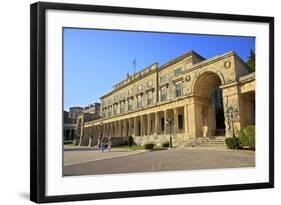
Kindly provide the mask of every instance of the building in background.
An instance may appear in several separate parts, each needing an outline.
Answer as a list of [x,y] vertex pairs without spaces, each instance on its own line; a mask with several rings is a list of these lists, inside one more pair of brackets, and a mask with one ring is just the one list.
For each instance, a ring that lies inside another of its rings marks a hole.
[[83,113],[87,113],[92,114],[99,116],[100,116],[100,103],[94,103],[92,104],[91,104],[83,108]]
[[94,103],[84,107],[77,107],[79,106],[71,107],[70,106],[69,111],[64,111],[64,140],[67,141],[74,140],[77,132],[76,125],[77,127],[77,121],[78,117],[83,118],[83,121],[87,122],[90,121],[100,118],[100,103]]

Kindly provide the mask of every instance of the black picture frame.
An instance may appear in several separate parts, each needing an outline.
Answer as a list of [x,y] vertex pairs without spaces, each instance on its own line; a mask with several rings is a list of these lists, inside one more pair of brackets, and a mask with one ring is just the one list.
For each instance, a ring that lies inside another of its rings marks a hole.
[[[212,13],[194,12],[167,10],[148,9],[89,5],[75,4],[55,3],[39,2],[31,5],[30,10],[30,111],[30,200],[39,203],[85,200],[91,200],[117,198],[149,196],[161,195],[182,194],[204,192],[212,192],[236,190],[270,188],[274,188],[274,19],[273,17],[242,15],[236,15]],[[234,184],[215,186],[191,187],[150,190],[98,193],[68,195],[52,196],[46,196],[46,192],[45,188],[46,182],[45,175],[46,177],[45,154],[46,149],[45,136],[46,132],[45,123],[46,110],[45,107],[46,101],[45,91],[46,87],[45,76],[46,70],[45,66],[46,62],[45,55],[45,39],[46,11],[47,9],[61,10],[94,12],[127,14],[138,15],[175,17],[201,19],[230,20],[236,21],[259,22],[267,23],[269,26],[269,81],[269,157],[269,181],[261,183],[238,184]]]

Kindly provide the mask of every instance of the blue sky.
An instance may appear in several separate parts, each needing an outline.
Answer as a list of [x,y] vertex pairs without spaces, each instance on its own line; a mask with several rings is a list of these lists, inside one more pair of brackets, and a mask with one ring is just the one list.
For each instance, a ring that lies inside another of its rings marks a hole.
[[160,66],[173,59],[191,50],[193,50],[206,58],[209,58],[230,51],[234,51],[246,62],[250,49],[255,50],[255,37],[239,37],[225,36],[203,35],[181,34],[141,32],[118,31],[87,29],[65,28],[64,31],[64,109],[67,110],[72,106],[85,106],[94,102],[99,102],[99,97],[112,90],[112,86],[126,78],[126,74],[134,72],[133,60],[136,59],[136,72],[153,63],[158,62]]

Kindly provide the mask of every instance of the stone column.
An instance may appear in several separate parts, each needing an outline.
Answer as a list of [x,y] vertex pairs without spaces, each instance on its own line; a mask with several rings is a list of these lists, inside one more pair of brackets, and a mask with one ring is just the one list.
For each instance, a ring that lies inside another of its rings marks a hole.
[[150,135],[151,133],[151,123],[150,114],[148,114],[147,117],[147,135]]
[[134,117],[134,126],[133,131],[134,129],[133,134],[135,136],[136,136],[137,130],[137,117]]
[[188,107],[186,104],[184,107],[184,127],[186,138],[189,134],[188,119]]
[[97,129],[99,127],[95,126],[94,131],[94,137],[96,138],[98,136]]
[[109,131],[109,136],[111,136],[112,138],[113,134],[113,122],[110,122],[109,124],[110,130],[109,128],[110,133]]
[[121,137],[122,137],[122,123],[120,119],[118,122],[118,136]]
[[174,134],[176,134],[178,130],[178,112],[177,108],[174,108]]
[[105,123],[103,123],[102,128],[102,136],[104,136],[105,132]]
[[109,123],[107,123],[106,126],[106,135],[104,136],[108,137],[109,133],[109,129],[110,131],[109,127]]
[[143,128],[143,136],[144,136],[148,133],[146,132],[147,130],[147,123],[145,123],[145,117],[147,116],[143,115],[143,120],[142,124]]
[[108,124],[107,133],[107,137],[110,135],[111,127],[109,122]]
[[106,136],[106,124],[104,122],[103,127],[103,137]]
[[84,125],[83,124],[81,125],[80,136],[83,137],[84,133]]
[[155,116],[155,121],[154,134],[157,135],[158,133],[158,123],[159,125],[158,120],[159,122],[158,118],[158,114],[156,111]]
[[123,123],[123,137],[126,137],[126,120],[124,118]]
[[131,136],[132,136],[131,131],[132,125],[131,124],[131,120],[132,119],[128,118],[128,135]]
[[140,119],[140,132],[141,130],[140,136],[143,136],[144,135],[143,130],[144,132],[143,127],[144,123],[143,122],[143,117],[141,114]]
[[113,122],[110,122],[110,136],[113,137]]
[[[202,136],[202,122],[200,120],[201,118],[199,116],[201,116],[201,108],[196,106],[195,103],[190,103],[192,104],[188,104],[188,110],[187,108],[188,114],[188,122],[189,134],[191,138],[196,138],[197,134],[200,135],[200,132]],[[196,118],[196,114],[198,114],[198,117]],[[195,128],[199,127],[198,128],[198,130]],[[197,113],[196,111],[197,108]],[[196,132],[198,131],[198,133]]]
[[115,122],[113,120],[112,125],[112,136],[110,137],[114,137],[114,136],[115,132],[114,134],[115,128]]
[[81,126],[80,137],[78,146],[81,146],[83,135],[84,137],[84,125],[82,124]]
[[93,126],[89,128],[90,133],[89,134],[89,142],[88,146],[91,147],[92,140],[93,136]]
[[111,122],[109,123],[110,127],[110,131],[109,134],[112,138],[113,136],[113,122]]
[[164,110],[164,134],[167,134],[167,127],[166,123],[167,117],[167,110]]
[[113,126],[113,132],[112,137],[115,137],[116,135],[116,121],[114,121],[112,122]]
[[114,122],[111,122],[111,135],[109,136],[113,137],[114,135]]

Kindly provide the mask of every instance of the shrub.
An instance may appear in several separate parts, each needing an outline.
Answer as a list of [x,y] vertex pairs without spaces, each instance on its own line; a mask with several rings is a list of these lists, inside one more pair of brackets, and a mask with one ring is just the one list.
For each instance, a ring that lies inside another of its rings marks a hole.
[[132,146],[134,141],[133,142],[133,138],[134,137],[130,136],[128,138],[128,145],[131,147]]
[[118,137],[114,137],[110,140],[112,140],[112,146],[124,146],[128,145],[128,140],[126,138]]
[[169,147],[170,143],[168,141],[163,143],[162,142],[162,147]]
[[123,145],[127,146],[128,145],[128,141],[126,139],[123,144]]
[[249,126],[240,130],[239,134],[239,138],[241,145],[241,146],[245,147],[249,147],[251,149],[255,149],[255,126],[251,125],[252,126]]
[[225,141],[226,144],[229,149],[240,149],[241,147],[239,138],[235,137],[228,137],[230,138],[226,138]]
[[154,144],[152,143],[148,143],[144,145],[144,148],[147,149],[153,149],[154,148]]
[[64,140],[64,145],[68,145],[73,143],[73,141],[69,140],[65,141]]

